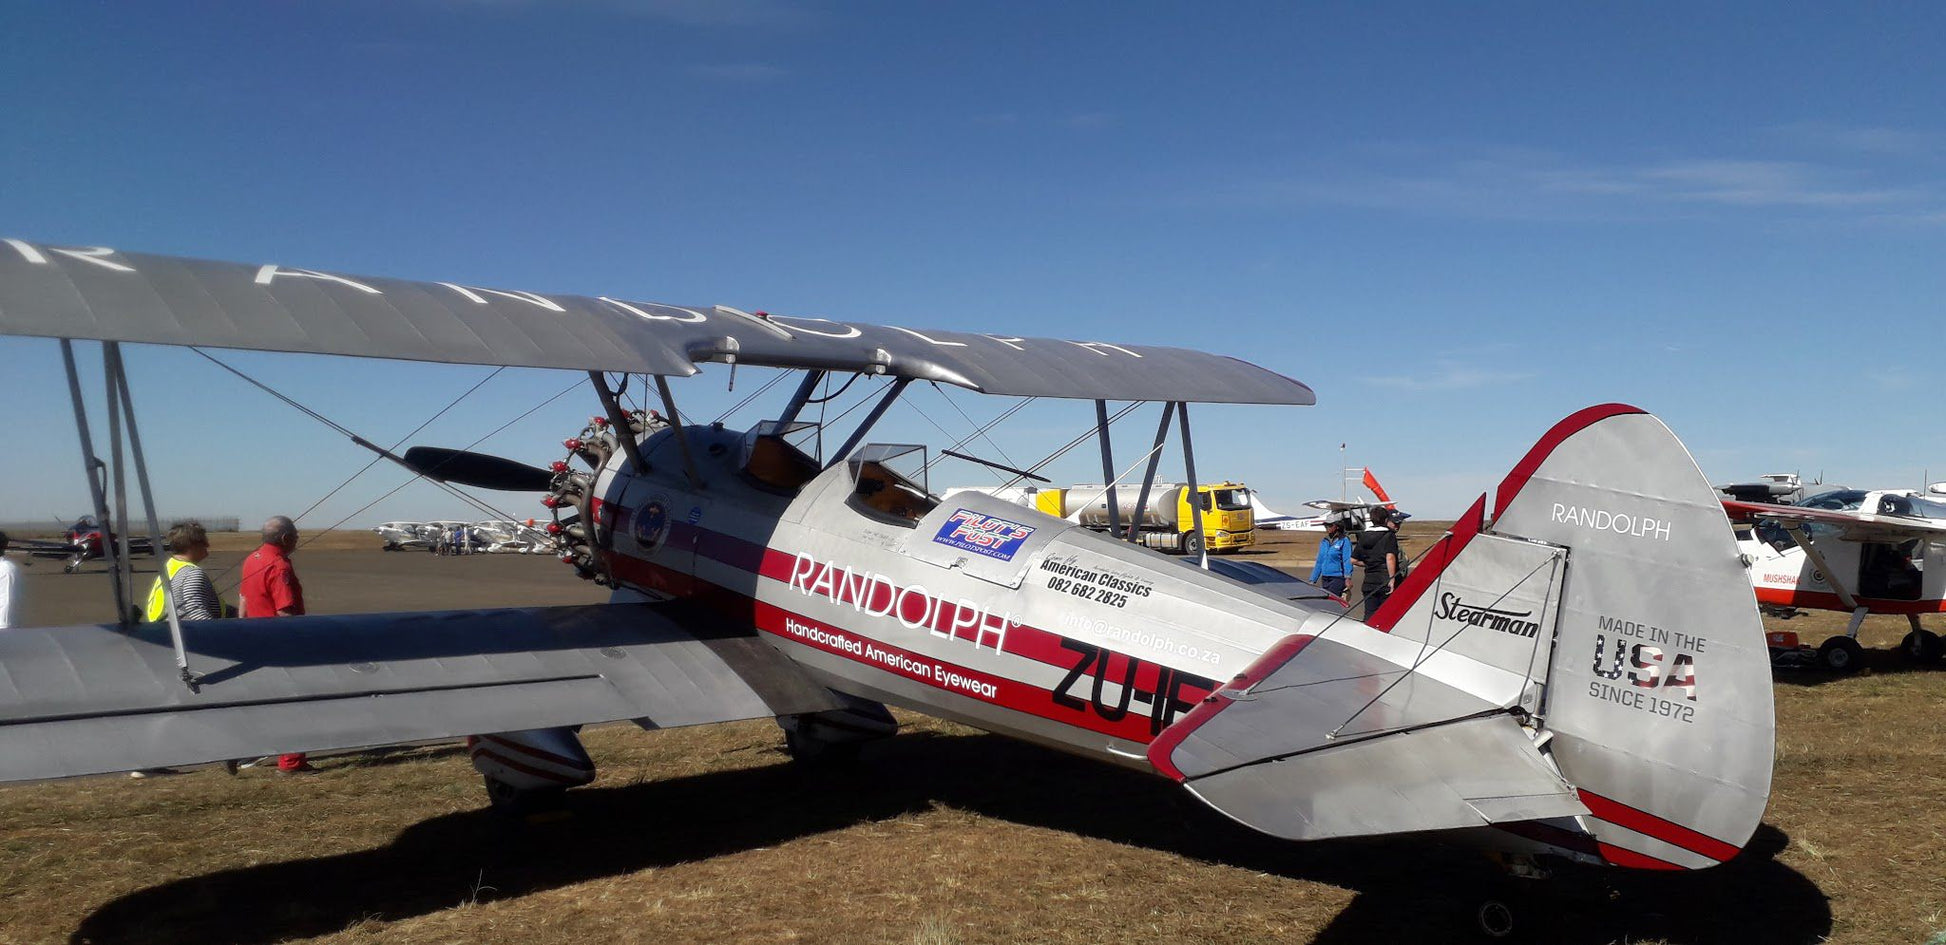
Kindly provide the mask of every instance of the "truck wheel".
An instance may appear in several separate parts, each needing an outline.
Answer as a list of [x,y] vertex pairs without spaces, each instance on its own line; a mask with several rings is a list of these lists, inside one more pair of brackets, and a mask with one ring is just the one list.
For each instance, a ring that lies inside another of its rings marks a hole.
[[1183,534],[1181,546],[1183,554],[1187,556],[1200,556],[1203,552],[1204,540],[1202,535],[1194,530]]
[[1922,629],[1915,629],[1907,634],[1901,643],[1901,649],[1909,659],[1917,663],[1926,664],[1939,662],[1946,653],[1946,644],[1937,633]]
[[1835,636],[1826,640],[1819,648],[1819,660],[1826,669],[1837,674],[1847,674],[1857,670],[1862,660],[1862,647],[1854,639],[1844,636]]

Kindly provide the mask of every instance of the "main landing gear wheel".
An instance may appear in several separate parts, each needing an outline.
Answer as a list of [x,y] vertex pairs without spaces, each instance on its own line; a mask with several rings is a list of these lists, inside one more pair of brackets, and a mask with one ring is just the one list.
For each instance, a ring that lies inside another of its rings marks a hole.
[[1901,644],[1901,649],[1910,660],[1922,664],[1940,663],[1942,657],[1946,657],[1946,642],[1936,633],[1922,629],[1915,629],[1907,634]]
[[1819,662],[1828,670],[1837,674],[1846,674],[1856,671],[1861,664],[1863,653],[1862,648],[1856,640],[1846,636],[1835,636],[1826,640],[1819,648]]

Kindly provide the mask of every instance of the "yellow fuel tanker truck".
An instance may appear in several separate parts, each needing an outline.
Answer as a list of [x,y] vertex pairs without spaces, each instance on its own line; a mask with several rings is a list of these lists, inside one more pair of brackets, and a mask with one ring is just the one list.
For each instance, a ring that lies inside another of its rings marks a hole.
[[[1126,530],[1131,520],[1138,524],[1137,541],[1149,548],[1192,555],[1200,554],[1206,544],[1211,553],[1229,552],[1254,544],[1254,513],[1248,488],[1241,483],[1223,482],[1198,485],[1195,491],[1203,506],[1203,534],[1196,535],[1190,489],[1184,483],[1155,483],[1145,506],[1137,512],[1139,486],[1122,484],[1115,487],[1119,524]],[[977,489],[1057,517],[1072,520],[1088,528],[1106,532],[1110,526],[1106,488],[1099,484],[1080,484],[1059,488]]]

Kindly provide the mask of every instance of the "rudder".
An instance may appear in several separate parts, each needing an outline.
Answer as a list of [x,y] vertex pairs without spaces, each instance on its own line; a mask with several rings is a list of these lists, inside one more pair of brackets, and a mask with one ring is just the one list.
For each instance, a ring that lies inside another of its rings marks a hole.
[[[1460,614],[1499,633],[1472,632],[1476,646],[1493,643],[1532,618],[1552,649],[1535,645],[1532,669],[1505,658],[1502,669],[1545,684],[1524,693],[1550,740],[1549,752],[1592,814],[1579,818],[1603,858],[1616,865],[1667,869],[1707,867],[1731,858],[1752,836],[1767,803],[1772,775],[1774,723],[1771,677],[1761,620],[1718,497],[1678,439],[1658,419],[1636,408],[1614,404],[1588,408],[1555,425],[1501,483],[1490,525],[1484,521],[1484,498],[1431,553],[1446,560],[1424,562],[1372,623],[1412,635],[1424,613]],[[1500,583],[1514,603],[1472,600],[1446,586],[1465,586],[1489,552],[1502,562]],[[1420,634],[1445,635],[1439,620],[1427,619]]]

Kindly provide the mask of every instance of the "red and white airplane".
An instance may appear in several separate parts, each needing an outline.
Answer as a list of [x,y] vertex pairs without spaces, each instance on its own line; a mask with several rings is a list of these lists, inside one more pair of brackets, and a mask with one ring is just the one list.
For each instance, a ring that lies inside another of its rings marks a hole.
[[1785,619],[1807,609],[1839,611],[1852,615],[1844,633],[1827,638],[1814,652],[1798,646],[1795,633],[1773,632],[1770,641],[1782,660],[1799,661],[1813,657],[1828,669],[1843,673],[1856,669],[1863,651],[1855,638],[1866,615],[1904,615],[1910,626],[1900,650],[1919,663],[1939,663],[1946,650],[1939,634],[1921,626],[1920,615],[1946,613],[1946,483],[1938,483],[1924,491],[1831,489],[1789,505],[1730,500],[1723,503],[1733,520],[1751,526],[1738,532],[1738,544],[1757,598],[1766,612]]
[[[492,798],[514,808],[593,778],[594,764],[574,734],[578,725],[631,719],[646,729],[775,717],[799,756],[845,751],[897,731],[887,705],[933,715],[1166,778],[1241,824],[1294,841],[1409,833],[1480,846],[1530,868],[1544,860],[1651,870],[1698,870],[1732,859],[1754,834],[1769,798],[1773,756],[1772,683],[1760,619],[1715,494],[1677,438],[1653,415],[1616,403],[1585,409],[1556,424],[1426,554],[1368,624],[1322,590],[1270,570],[1173,557],[982,493],[932,494],[922,446],[867,443],[870,430],[918,379],[990,394],[1092,400],[1106,481],[1115,481],[1107,400],[1160,403],[1152,456],[1176,433],[1192,488],[1191,403],[1312,404],[1308,386],[1246,362],[1181,349],[897,327],[153,256],[0,240],[0,333],[57,337],[72,379],[74,339],[100,340],[112,408],[133,403],[120,345],[133,341],[585,370],[603,409],[550,470],[452,450],[412,449],[399,462],[451,482],[534,493],[552,510],[561,559],[617,592],[610,605],[180,622],[14,629],[0,636],[0,781],[67,777],[294,751],[323,751],[467,736]],[[667,381],[713,363],[803,370],[803,382],[770,419],[747,431],[681,421]],[[830,373],[878,385],[873,406],[828,454],[803,414]],[[621,409],[609,372],[652,378],[662,415]],[[1483,902],[1482,929],[1510,932],[1505,903]],[[124,425],[146,496],[146,476],[130,409]],[[84,425],[83,464],[97,462]]]
[[1378,506],[1396,508],[1396,504],[1369,469],[1362,469],[1361,483],[1375,496],[1375,502],[1360,502],[1322,499],[1305,502],[1305,507],[1320,510],[1320,515],[1296,516],[1277,512],[1264,505],[1254,489],[1249,497],[1254,510],[1256,527],[1261,529],[1324,532],[1329,521],[1339,521],[1344,523],[1348,531],[1355,532],[1364,528],[1367,511]]

